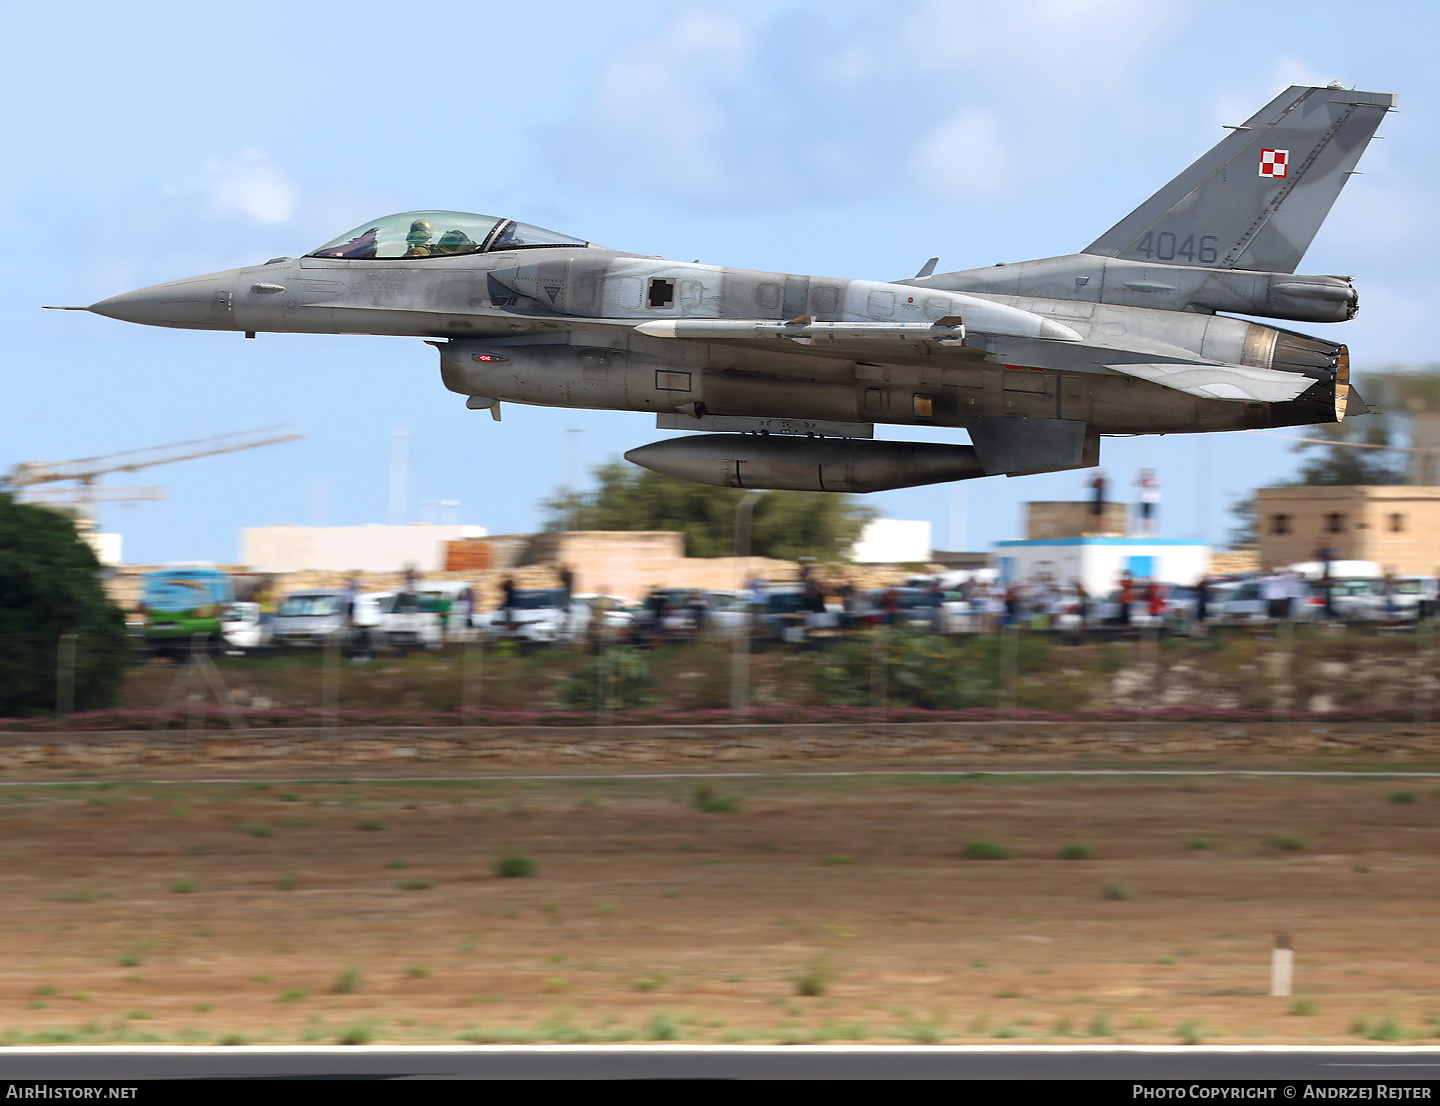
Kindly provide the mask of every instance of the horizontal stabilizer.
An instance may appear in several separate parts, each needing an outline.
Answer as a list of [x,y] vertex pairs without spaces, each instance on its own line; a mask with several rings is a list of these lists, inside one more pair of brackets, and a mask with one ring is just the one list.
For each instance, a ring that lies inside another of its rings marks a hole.
[[1317,382],[1314,378],[1296,373],[1264,368],[1223,364],[1202,365],[1179,363],[1154,363],[1150,364],[1116,364],[1105,366],[1113,371],[1142,379],[1205,399],[1279,403],[1293,400]]

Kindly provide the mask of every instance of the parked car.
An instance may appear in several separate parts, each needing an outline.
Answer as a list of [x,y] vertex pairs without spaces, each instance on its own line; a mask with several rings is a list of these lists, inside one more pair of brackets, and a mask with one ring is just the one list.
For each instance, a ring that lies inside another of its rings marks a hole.
[[592,611],[592,620],[598,625],[607,629],[620,630],[629,628],[634,620],[643,610],[643,606],[637,601],[623,597],[597,594],[575,595],[574,600],[585,603]]
[[467,581],[419,581],[414,588],[414,593],[427,605],[426,609],[440,614],[440,626],[447,636],[469,629],[465,623],[463,613],[457,604],[458,597],[468,588],[474,589]]
[[342,646],[349,645],[353,636],[349,593],[339,589],[315,589],[288,594],[282,600],[271,622],[271,639],[278,648],[323,646],[334,640]]
[[225,652],[232,655],[240,655],[264,649],[270,642],[270,627],[262,621],[260,604],[251,602],[235,602],[223,609],[220,616],[220,630]]
[[898,587],[873,589],[863,593],[858,613],[867,621],[882,619],[886,610],[886,596],[891,591],[896,592],[897,608],[897,624],[950,632],[967,628],[970,606],[957,591],[941,591],[938,624],[933,594],[928,587]]
[[390,647],[404,650],[420,648],[437,649],[443,644],[444,632],[441,613],[436,609],[435,600],[422,592],[370,593],[357,598],[355,620],[357,627],[369,628],[372,646],[379,648]]
[[552,644],[584,637],[588,631],[592,616],[591,606],[576,597],[571,597],[567,603],[567,592],[562,589],[528,589],[514,591],[510,606],[475,616],[476,627],[490,640],[513,640],[525,645]]

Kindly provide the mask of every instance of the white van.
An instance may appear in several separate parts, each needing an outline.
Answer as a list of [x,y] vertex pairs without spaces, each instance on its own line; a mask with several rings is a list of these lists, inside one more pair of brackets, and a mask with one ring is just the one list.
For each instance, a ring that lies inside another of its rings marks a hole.
[[370,629],[373,644],[378,647],[439,649],[443,641],[441,618],[424,596],[414,593],[393,592],[389,593],[366,593],[357,600],[355,622]]

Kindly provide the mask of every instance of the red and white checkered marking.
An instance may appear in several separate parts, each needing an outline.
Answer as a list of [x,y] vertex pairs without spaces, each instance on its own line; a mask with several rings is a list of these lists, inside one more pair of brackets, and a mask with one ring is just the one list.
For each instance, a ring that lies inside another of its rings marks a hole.
[[1277,149],[1262,149],[1259,167],[1259,176],[1282,178],[1287,177],[1289,151]]

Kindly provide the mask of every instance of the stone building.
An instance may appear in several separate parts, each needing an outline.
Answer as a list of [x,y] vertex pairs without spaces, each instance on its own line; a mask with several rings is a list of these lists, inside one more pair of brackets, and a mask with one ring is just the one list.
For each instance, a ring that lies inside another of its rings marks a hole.
[[1256,525],[1261,565],[1267,567],[1316,560],[1318,551],[1327,547],[1334,551],[1334,559],[1369,561],[1400,575],[1440,575],[1440,486],[1397,485],[1393,486],[1304,486],[1257,489]]

